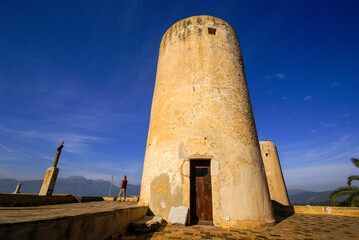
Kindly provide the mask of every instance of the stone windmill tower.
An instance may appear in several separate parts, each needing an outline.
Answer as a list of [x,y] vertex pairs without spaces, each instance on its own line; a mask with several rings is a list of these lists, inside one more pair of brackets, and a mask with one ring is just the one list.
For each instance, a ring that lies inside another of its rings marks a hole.
[[186,206],[190,208],[190,222],[206,221],[222,227],[247,227],[271,225],[275,222],[253,115],[238,38],[232,27],[223,20],[210,16],[194,16],[175,23],[164,35],[161,42],[155,88],[153,98],[141,188],[140,205],[147,205],[154,214],[167,218],[171,207]]

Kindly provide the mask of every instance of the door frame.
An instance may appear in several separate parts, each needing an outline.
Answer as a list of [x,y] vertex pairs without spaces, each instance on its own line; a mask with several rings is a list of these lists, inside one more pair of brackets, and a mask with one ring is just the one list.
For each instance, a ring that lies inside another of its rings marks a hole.
[[195,181],[195,177],[193,174],[194,167],[199,163],[203,162],[203,166],[209,166],[210,172],[210,176],[211,186],[213,181],[212,182],[211,163],[211,157],[207,158],[202,157],[200,158],[191,158],[190,161],[190,171],[189,182],[190,188],[189,186],[190,192],[190,202],[190,210],[189,214],[190,224],[201,224],[212,225],[213,223],[213,192],[211,188],[211,193],[212,217],[212,221],[199,221],[195,219],[194,218],[196,211],[196,192]]

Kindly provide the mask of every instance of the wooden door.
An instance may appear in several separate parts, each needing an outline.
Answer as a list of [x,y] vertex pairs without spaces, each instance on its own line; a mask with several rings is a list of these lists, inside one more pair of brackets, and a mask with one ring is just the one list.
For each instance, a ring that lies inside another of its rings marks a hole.
[[212,222],[213,218],[212,213],[212,202],[211,179],[210,164],[210,160],[192,160],[191,163],[191,223],[195,224],[199,222]]

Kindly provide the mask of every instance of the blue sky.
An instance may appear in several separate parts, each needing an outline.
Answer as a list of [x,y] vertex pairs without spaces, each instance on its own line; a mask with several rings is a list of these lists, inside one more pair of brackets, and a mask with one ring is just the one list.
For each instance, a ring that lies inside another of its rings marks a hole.
[[60,177],[80,175],[93,179],[110,180],[115,173],[115,183],[119,184],[121,175],[128,175],[130,183],[140,184],[160,41],[166,30],[177,21],[195,15],[212,15],[226,20],[237,32],[241,46],[252,104],[260,140],[269,139],[276,143],[288,189],[298,188],[319,191],[329,190],[345,184],[347,176],[358,173],[350,161],[351,156],[359,158],[359,70],[359,19],[358,15],[359,5],[357,1],[194,1],[2,1],[0,9],[0,144],[0,178],[41,179],[50,165],[61,141],[65,139],[65,146],[59,163]]

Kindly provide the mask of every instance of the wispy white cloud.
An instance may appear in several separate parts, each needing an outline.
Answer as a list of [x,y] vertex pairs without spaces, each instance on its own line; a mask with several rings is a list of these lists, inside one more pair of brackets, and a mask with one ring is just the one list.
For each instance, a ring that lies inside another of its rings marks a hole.
[[264,79],[285,79],[285,74],[280,72],[280,73],[273,74],[269,74],[265,76],[264,75]]
[[30,170],[28,166],[18,165],[17,166],[13,165],[8,165],[1,164],[0,171],[0,179],[8,178],[15,179],[20,180],[18,181],[25,180],[29,180],[40,179],[45,176],[45,171],[41,172],[41,169],[39,169],[31,168]]
[[2,52],[16,57],[24,59],[29,61],[38,62],[39,60],[35,58],[27,56],[20,54],[19,54],[12,52],[1,50],[0,51],[1,52]]
[[339,85],[339,83],[337,82],[333,82],[332,84],[331,82],[331,87],[335,87]]
[[284,73],[278,73],[274,75],[276,76],[275,77],[278,79],[284,79],[285,77]]
[[91,144],[106,141],[110,139],[96,137],[89,135],[70,133],[58,132],[43,132],[35,130],[21,130],[6,128],[0,125],[0,130],[7,132],[13,135],[22,139],[23,140],[31,142],[31,141],[38,140],[46,142],[50,142],[54,147],[59,145],[63,139],[65,142],[66,148],[64,148],[64,152],[65,151],[80,155],[86,153],[91,148]]
[[9,152],[14,152],[11,150],[3,144],[0,143],[0,147],[2,147],[4,149]]
[[319,165],[315,166],[299,167],[293,168],[283,169],[283,173],[286,183],[288,189],[302,189],[314,191],[325,191],[332,190],[340,186],[346,185],[346,181],[348,176],[355,174],[357,174],[357,170],[348,160],[348,163],[324,164]]
[[339,118],[344,117],[348,117],[352,115],[352,113],[350,112],[342,114],[337,114],[335,117]]
[[114,181],[121,181],[123,174],[127,176],[131,184],[140,184],[142,175],[143,165],[143,158],[142,156],[138,158],[128,159],[123,159],[120,161],[108,161],[104,160],[95,162],[92,162],[90,166],[85,167],[81,165],[75,164],[69,164],[65,160],[60,166],[64,171],[63,177],[78,175],[83,176],[89,179],[102,179],[104,180],[109,179],[114,173]]
[[351,121],[345,120],[344,123],[347,124],[347,125],[353,123]]
[[335,127],[338,125],[335,123],[322,122],[321,125],[323,125],[325,127]]
[[[61,170],[60,172],[63,177],[75,175],[80,175],[90,179],[102,179],[107,180],[113,174],[118,175],[128,175],[132,183],[140,185],[143,165],[143,153],[141,152],[136,158],[116,156],[114,160],[110,155],[105,155],[100,157],[96,155],[96,148],[105,146],[110,143],[111,139],[82,134],[55,132],[51,132],[47,133],[35,130],[27,130],[9,129],[0,124],[0,130],[4,135],[11,136],[16,139],[21,139],[16,146],[25,150],[25,154],[16,150],[9,152],[3,148],[0,149],[0,168],[4,169],[0,174],[0,178],[11,177],[21,180],[36,179],[41,179],[43,172],[38,169],[43,170],[50,166],[53,160],[55,150],[59,145],[61,140],[65,140],[65,146],[58,166]],[[30,164],[27,160],[30,156],[26,153],[34,153],[30,161],[34,161],[34,165]],[[32,149],[28,146],[37,146],[35,145],[44,146],[47,148],[44,152],[44,147]],[[49,142],[52,147],[49,147]]]
[[[67,126],[72,127],[78,129],[86,129],[99,132],[113,131],[113,125],[122,125],[130,123],[137,123],[144,120],[133,114],[117,112],[111,112],[110,110],[100,109],[102,110],[96,109],[91,109],[93,110],[86,111],[67,114],[63,116],[59,116],[56,120]],[[128,129],[124,129],[122,130],[128,132]],[[112,126],[110,130],[109,126]]]
[[[303,141],[298,141],[291,144],[284,144],[280,146],[279,153],[283,158],[285,165],[286,166],[291,168],[295,166],[311,166],[338,162],[339,161],[346,162],[352,157],[359,156],[359,146],[353,143],[359,140],[359,134],[356,135],[352,134],[348,134],[340,137],[336,136],[333,136],[330,138],[324,136],[318,135],[318,137]],[[330,139],[339,139],[335,141],[327,140]]]
[[304,97],[303,101],[307,101],[313,98],[311,97],[313,96],[307,96],[305,97]]
[[[345,184],[346,178],[355,171],[358,171],[350,162],[350,157],[359,157],[359,146],[356,144],[359,140],[359,134],[350,134],[339,136],[323,136],[318,134],[310,140],[297,141],[290,144],[286,144],[278,145],[278,151],[286,181],[288,188],[301,188],[311,190],[324,191]],[[329,139],[338,139],[334,141]]]

